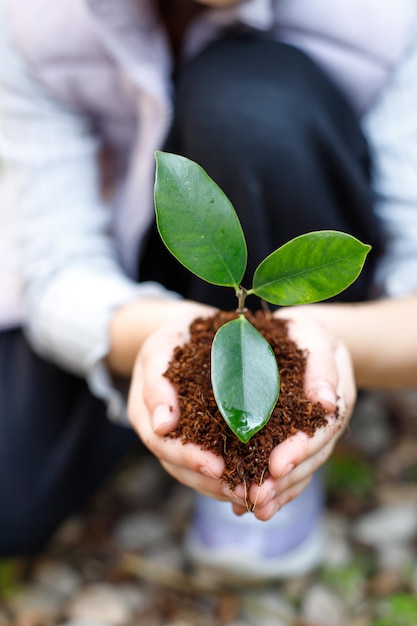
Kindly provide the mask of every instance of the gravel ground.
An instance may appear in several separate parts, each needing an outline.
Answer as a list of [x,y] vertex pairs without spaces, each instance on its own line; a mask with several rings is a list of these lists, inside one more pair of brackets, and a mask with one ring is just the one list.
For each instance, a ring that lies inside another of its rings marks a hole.
[[59,530],[44,553],[35,559],[0,562],[0,626],[227,626],[417,626],[417,394],[404,394],[399,396],[368,396],[361,398],[349,431],[343,438],[327,467],[327,547],[323,565],[310,575],[272,584],[241,587],[214,586],[189,570],[181,549],[181,539],[191,510],[192,494],[185,488],[173,483],[149,455],[130,461],[88,504],[83,511],[69,519]]

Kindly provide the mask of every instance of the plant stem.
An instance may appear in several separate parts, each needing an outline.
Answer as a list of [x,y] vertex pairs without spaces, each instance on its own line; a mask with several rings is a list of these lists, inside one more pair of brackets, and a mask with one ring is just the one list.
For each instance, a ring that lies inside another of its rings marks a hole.
[[240,285],[236,292],[235,292],[238,299],[238,307],[236,311],[238,313],[242,314],[246,312],[247,310],[245,306],[246,296],[247,298],[247,292],[245,288],[241,286]]

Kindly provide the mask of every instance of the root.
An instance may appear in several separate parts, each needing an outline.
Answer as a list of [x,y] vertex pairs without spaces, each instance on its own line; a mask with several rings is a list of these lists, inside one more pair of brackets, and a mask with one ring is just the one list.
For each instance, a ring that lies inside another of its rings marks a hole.
[[258,485],[258,489],[256,495],[255,501],[251,508],[251,512],[254,512],[256,508],[259,495],[260,488],[263,482],[263,480],[266,470],[266,468],[265,467],[261,475]]

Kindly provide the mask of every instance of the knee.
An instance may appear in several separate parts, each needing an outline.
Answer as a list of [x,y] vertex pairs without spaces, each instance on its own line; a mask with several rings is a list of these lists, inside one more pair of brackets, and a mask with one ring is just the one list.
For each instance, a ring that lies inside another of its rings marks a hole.
[[310,146],[312,138],[323,128],[323,110],[327,110],[326,119],[332,114],[337,124],[336,110],[340,113],[339,95],[315,64],[302,52],[285,44],[249,37],[239,37],[222,40],[214,44],[185,66],[178,82],[176,105],[176,122],[183,151],[191,158],[201,159],[200,155],[214,155],[220,150],[236,163],[243,157],[262,154],[267,158],[281,152],[288,156],[288,151]]

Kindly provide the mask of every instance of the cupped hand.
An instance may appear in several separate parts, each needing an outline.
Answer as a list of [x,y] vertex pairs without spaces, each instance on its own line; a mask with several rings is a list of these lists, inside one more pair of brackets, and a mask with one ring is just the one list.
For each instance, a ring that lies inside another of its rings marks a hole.
[[[300,432],[276,446],[271,453],[269,464],[269,477],[261,486],[253,485],[249,491],[249,500],[254,503],[253,512],[258,519],[265,520],[269,519],[282,507],[302,492],[309,483],[314,473],[330,456],[338,439],[342,435],[352,413],[356,399],[356,388],[350,356],[345,346],[328,330],[311,315],[309,306],[279,310],[275,315],[289,320],[289,335],[301,349],[306,350],[307,358],[304,387],[307,397],[313,402],[320,402],[326,411],[328,421],[327,425],[318,429],[312,437]],[[240,514],[246,512],[246,507],[236,502],[234,506],[235,513]],[[242,498],[244,494],[243,488],[239,487],[236,491],[236,495]]]
[[245,501],[227,489],[221,479],[224,469],[224,462],[222,458],[191,443],[183,444],[180,439],[167,436],[176,426],[179,416],[179,409],[175,389],[164,375],[175,347],[184,343],[189,339],[189,324],[198,317],[207,317],[216,312],[213,308],[188,301],[167,303],[167,318],[145,341],[137,357],[131,381],[128,403],[129,420],[143,442],[158,459],[164,468],[178,481],[203,494],[222,500],[238,503]]

